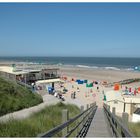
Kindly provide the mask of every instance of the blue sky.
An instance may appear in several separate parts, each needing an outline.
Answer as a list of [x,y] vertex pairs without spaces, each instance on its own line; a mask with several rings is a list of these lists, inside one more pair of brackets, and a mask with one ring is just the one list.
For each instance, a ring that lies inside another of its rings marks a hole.
[[140,3],[0,3],[0,56],[84,56],[121,57],[140,57]]

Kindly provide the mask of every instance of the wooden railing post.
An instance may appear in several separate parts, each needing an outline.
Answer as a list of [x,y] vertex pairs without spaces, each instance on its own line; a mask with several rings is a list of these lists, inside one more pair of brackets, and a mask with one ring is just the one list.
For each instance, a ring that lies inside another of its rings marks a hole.
[[108,111],[110,111],[110,106],[108,104],[107,107]]
[[[84,110],[84,106],[81,106],[81,114]],[[84,124],[84,119],[82,124],[81,127],[82,128]],[[83,113],[82,120],[84,118],[84,114]]]
[[[89,105],[88,103],[87,105],[87,109],[89,109]],[[88,110],[86,114],[88,115],[88,113],[91,111],[89,110]],[[89,117],[90,116],[88,116],[86,120],[87,121]]]
[[114,106],[112,109],[112,113],[115,117],[116,113],[116,108]]
[[[67,109],[63,109],[65,110],[62,110],[62,123],[64,123],[69,120],[69,113]],[[68,125],[66,128],[62,130],[62,137],[64,137],[68,132]]]
[[127,128],[128,124],[128,117],[129,117],[128,113],[123,112],[122,115],[122,119],[123,123]]
[[81,114],[84,110],[84,106],[81,106],[80,110],[81,112]]
[[89,108],[89,104],[87,104],[87,110]]

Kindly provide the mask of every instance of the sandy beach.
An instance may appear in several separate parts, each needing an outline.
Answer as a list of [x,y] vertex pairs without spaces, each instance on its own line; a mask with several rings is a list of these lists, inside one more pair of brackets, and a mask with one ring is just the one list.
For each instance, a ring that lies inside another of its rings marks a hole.
[[[125,71],[109,70],[101,70],[85,68],[81,68],[65,67],[59,67],[60,69],[60,75],[68,77],[68,81],[72,79],[71,78],[84,80],[85,79],[89,80],[89,83],[93,81],[98,81],[99,83],[103,81],[112,82],[116,82],[118,81],[127,79],[132,78],[140,78],[140,73],[136,72]],[[85,83],[84,85],[79,85],[75,82],[69,82],[69,84],[65,84],[65,86],[68,90],[69,88],[69,95],[71,91],[76,91],[77,86],[78,87],[80,88],[80,93],[78,93],[76,92],[77,98],[81,100],[85,103],[91,103],[95,101],[97,102],[98,107],[102,107],[103,102],[103,98],[102,91],[104,90],[105,92],[111,90],[113,90],[113,87],[109,88],[107,88],[101,85],[94,85],[93,88],[91,88],[93,92],[91,94],[88,88],[87,90]],[[137,83],[133,83],[126,85],[124,85],[130,87],[134,89],[135,87],[139,87],[140,86],[140,82],[135,82]],[[75,89],[73,89],[72,90],[71,85],[74,85]],[[97,86],[99,86],[99,93],[97,90]],[[86,97],[85,95],[87,94],[88,96]],[[68,96],[67,94],[66,96]]]
[[[88,88],[86,88],[86,84],[80,85],[75,82],[71,82],[72,77],[74,79],[88,80],[88,83],[95,81],[97,81],[100,83],[103,81],[107,81],[108,83],[112,82],[116,82],[122,80],[133,78],[140,78],[140,72],[129,71],[121,70],[111,70],[99,69],[93,68],[95,69],[89,68],[85,68],[69,66],[47,65],[35,65],[30,63],[16,62],[0,62],[0,65],[5,65],[3,64],[10,65],[13,63],[16,63],[17,67],[25,67],[27,66],[31,68],[39,68],[37,67],[44,68],[59,68],[58,74],[61,76],[64,76],[68,78],[68,79],[64,85],[68,90],[67,94],[64,95],[68,103],[76,103],[76,105],[79,101],[79,105],[84,105],[89,104],[95,101],[96,101],[99,107],[102,107],[103,101],[102,102],[103,97],[102,93],[103,89],[105,92],[113,89],[113,87],[109,88],[107,88],[99,84],[97,85],[94,85],[93,88],[91,88],[93,92],[91,94]],[[140,82],[135,82],[137,83],[133,83],[126,85],[129,87],[135,88],[140,86]],[[75,91],[76,93],[76,101],[73,101],[71,98],[71,93]],[[99,86],[100,91],[98,93],[97,89],[97,86]],[[77,92],[77,87],[79,87],[80,91],[81,92]],[[75,87],[73,88],[72,89],[72,84]]]
[[[72,104],[74,104],[78,106],[79,107],[84,106],[85,110],[87,106],[87,104],[92,104],[90,103],[96,102],[96,103],[99,109],[103,107],[103,91],[105,92],[111,90],[113,90],[113,87],[106,87],[101,84],[100,83],[103,81],[111,82],[115,82],[131,78],[140,78],[140,73],[136,72],[125,71],[111,70],[95,69],[85,68],[71,67],[52,65],[45,65],[41,66],[42,69],[42,67],[47,68],[59,68],[58,74],[62,77],[62,76],[67,77],[67,79],[63,86],[69,91],[65,94],[64,93],[65,103]],[[87,88],[85,83],[83,84],[79,84],[75,81],[71,81],[72,77],[74,80],[79,79],[84,80],[88,80],[88,83],[90,83],[94,81],[97,81],[99,84],[94,84],[93,87]],[[128,84],[127,86],[132,88],[133,89],[140,86],[140,82],[136,82],[134,83]],[[45,90],[44,90],[42,96],[44,100],[44,104],[47,103],[48,105],[48,100],[46,95],[47,91]],[[28,66],[31,68],[35,68],[40,67],[40,66],[41,65],[37,65],[29,64]],[[76,94],[76,98],[74,99],[71,98],[71,95],[74,91]],[[63,88],[61,88],[56,84],[57,86],[56,90],[63,90]],[[16,62],[17,66],[21,66],[24,64],[22,63],[17,63]],[[8,62],[4,64],[9,66],[13,63],[10,62],[9,64]],[[55,102],[56,99],[55,98],[57,97],[53,97]],[[99,88],[99,90],[97,90],[97,85]],[[25,115],[30,114],[30,109],[29,112],[29,113],[28,113]],[[79,91],[76,89],[79,88]],[[39,93],[41,94],[41,90]],[[21,113],[19,112],[19,114],[23,114]],[[15,116],[19,117],[16,115],[15,115]]]
[[115,82],[126,79],[135,78],[140,78],[140,72],[123,71],[121,70],[110,70],[96,69],[84,68],[68,67],[59,67],[60,69],[60,74],[62,75],[66,75],[74,78],[75,77],[83,78],[86,79],[95,80],[102,81]]

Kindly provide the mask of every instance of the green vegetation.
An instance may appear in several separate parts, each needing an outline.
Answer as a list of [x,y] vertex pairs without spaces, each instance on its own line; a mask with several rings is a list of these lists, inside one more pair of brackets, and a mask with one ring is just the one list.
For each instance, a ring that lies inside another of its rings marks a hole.
[[0,78],[0,116],[1,116],[8,113],[23,109],[23,108],[27,108],[38,104],[42,102],[43,102],[43,100],[41,96],[37,94],[32,93],[29,89],[26,89],[26,88],[15,83],[13,83],[9,81],[3,80],[5,79]]
[[136,137],[140,137],[140,123],[131,123],[133,122],[129,123],[129,126],[128,124],[129,128],[129,129]]
[[[55,105],[51,105],[47,107],[39,112],[34,114],[30,117],[26,119],[22,120],[12,120],[6,123],[1,123],[0,126],[0,137],[36,137],[38,134],[43,133],[51,129],[60,124],[61,124],[62,118],[62,109],[67,109],[69,110],[69,114],[70,118],[71,118],[80,113],[80,109],[77,106],[68,104],[69,105],[66,105],[60,102],[61,103],[59,103]],[[57,134],[57,137],[61,135],[60,132],[58,136]]]
[[[140,137],[140,123],[136,123],[128,122],[127,126],[128,124],[128,130],[136,137]],[[117,117],[122,123],[122,118],[118,116]]]

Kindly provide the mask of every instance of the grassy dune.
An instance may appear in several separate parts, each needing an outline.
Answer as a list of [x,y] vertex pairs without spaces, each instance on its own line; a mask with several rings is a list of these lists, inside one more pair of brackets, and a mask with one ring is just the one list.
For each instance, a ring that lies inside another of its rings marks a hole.
[[[62,109],[67,109],[69,110],[69,114],[70,118],[73,117],[79,113],[80,113],[80,111],[78,107],[74,105],[66,105],[62,103],[59,103],[55,105],[51,105],[47,107],[39,112],[34,114],[30,117],[24,120],[16,121],[18,120],[12,120],[6,123],[0,123],[0,137],[36,137],[38,134],[43,133],[47,131],[60,124],[61,124],[62,118]],[[57,136],[57,137],[61,135],[61,133]]]
[[[127,122],[129,123],[126,125],[128,125],[128,129],[134,136],[135,137],[140,137],[140,123]],[[122,120],[123,119],[119,116],[116,117],[123,123]]]
[[9,81],[3,80],[5,79],[0,78],[0,116],[1,116],[8,113],[23,109],[23,108],[27,108],[38,104],[42,102],[43,102],[43,100],[41,96],[37,94],[32,93],[29,89],[27,89],[24,87],[17,84],[13,83]]
[[140,137],[140,123],[129,123],[129,128],[132,133],[137,137]]

